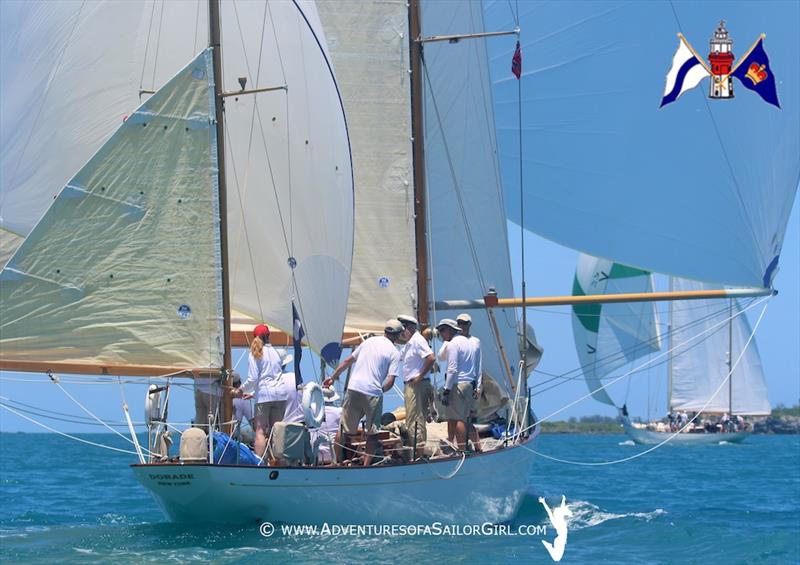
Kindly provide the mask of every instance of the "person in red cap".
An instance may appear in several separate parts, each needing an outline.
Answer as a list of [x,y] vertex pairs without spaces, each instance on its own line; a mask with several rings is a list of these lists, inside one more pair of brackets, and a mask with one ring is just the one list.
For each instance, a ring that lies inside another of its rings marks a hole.
[[263,461],[271,428],[277,422],[283,419],[287,398],[281,379],[282,368],[280,356],[269,343],[269,328],[263,324],[259,324],[254,328],[249,357],[248,378],[240,387],[232,391],[233,397],[256,398],[256,408],[254,417],[255,431],[255,452]]

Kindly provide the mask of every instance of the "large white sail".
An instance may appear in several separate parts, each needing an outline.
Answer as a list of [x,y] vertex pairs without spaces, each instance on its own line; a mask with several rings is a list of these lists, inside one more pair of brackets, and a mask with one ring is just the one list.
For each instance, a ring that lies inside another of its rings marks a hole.
[[[576,349],[587,385],[596,400],[611,405],[616,405],[603,387],[601,378],[624,365],[660,349],[660,333],[658,327],[658,317],[654,303],[634,302],[625,303],[573,305],[572,310],[573,331]],[[622,265],[609,260],[581,254],[578,260],[572,294],[577,296],[622,293],[644,293],[653,291],[652,274]]]
[[206,49],[121,124],[116,132],[59,192],[55,201],[0,274],[0,309],[3,313],[0,329],[0,349],[4,362],[27,361],[105,366],[137,365],[177,368],[220,367],[222,362],[222,309],[218,201],[216,139],[211,53]]
[[[672,385],[670,409],[724,413],[731,411],[730,391],[732,386],[732,410],[734,414],[749,415],[769,415],[770,407],[762,366],[755,339],[743,350],[753,331],[745,314],[739,314],[729,325],[726,321],[731,314],[736,315],[742,311],[738,301],[728,302],[705,300],[677,301],[673,308],[673,345],[676,349],[672,361]],[[674,283],[675,290],[705,290],[713,287],[698,282],[675,278]],[[732,373],[730,383],[725,382],[728,372],[729,340],[732,341],[731,359],[734,364],[741,356]],[[702,337],[681,345],[702,332]]]
[[366,330],[382,329],[385,320],[401,313],[415,313],[417,296],[414,191],[412,176],[408,24],[408,9],[405,2],[364,2],[357,0],[321,0],[317,4],[345,105],[352,150],[355,182],[355,247],[346,325],[353,329]]
[[0,121],[4,125],[0,130],[0,267],[6,261],[44,213],[60,189],[116,130],[122,119],[142,103],[139,88],[152,90],[161,86],[199,52],[207,42],[207,9],[199,9],[199,3],[147,0],[134,2],[62,0],[58,1],[0,1]]
[[[324,38],[313,1],[290,2],[226,2],[222,4],[224,90],[240,91],[239,77],[247,77],[247,89],[280,86],[287,89],[226,98],[226,135],[231,302],[239,322],[264,321],[287,331],[291,328],[292,300],[300,313],[309,345],[318,351],[340,340],[347,297],[352,246],[352,174],[344,116]],[[0,186],[0,240],[3,263],[35,225],[57,192],[111,135],[124,117],[161,86],[207,43],[207,6],[205,2],[77,2],[2,2],[2,45],[2,182]]]
[[[493,286],[501,297],[513,295],[502,187],[497,159],[493,107],[485,40],[473,39],[454,43],[426,43],[423,68],[425,135],[425,161],[429,209],[430,265],[429,272],[432,283],[432,300],[480,298]],[[495,336],[485,309],[469,310],[473,320],[472,333],[481,339],[484,371],[494,377],[506,390],[510,390],[510,382],[498,344],[502,343],[515,380],[519,358],[516,315],[513,309],[494,311],[499,335]],[[478,33],[484,30],[481,2],[422,2],[422,28],[424,36]]]
[[[800,177],[800,41],[797,31],[800,9],[798,2],[713,2],[663,2],[519,2],[523,27],[523,119],[525,188],[527,228],[563,245],[650,271],[730,285],[769,287],[775,274],[785,230]],[[708,100],[707,84],[683,95],[678,102],[659,109],[665,79],[677,42],[676,33],[681,32],[706,60],[709,39],[722,17],[734,41],[733,51],[738,61],[763,32],[782,107],[767,104],[755,93],[735,82],[735,99]],[[516,80],[499,65],[493,67],[495,94],[509,121],[499,126],[500,153],[514,183],[519,162],[517,153]],[[505,2],[486,3],[490,30],[514,27],[513,13]],[[491,44],[492,55],[511,61],[513,45]],[[519,223],[519,210],[515,203],[507,203],[508,217]]]
[[231,92],[241,89],[238,76],[248,77],[247,89],[286,87],[275,91],[225,98],[229,238],[232,308],[257,320],[262,320],[292,334],[292,301],[297,307],[309,345],[333,363],[338,360],[348,294],[353,246],[353,177],[345,116],[324,34],[312,2],[243,2],[224,13],[222,35],[229,40],[223,46],[225,90]]

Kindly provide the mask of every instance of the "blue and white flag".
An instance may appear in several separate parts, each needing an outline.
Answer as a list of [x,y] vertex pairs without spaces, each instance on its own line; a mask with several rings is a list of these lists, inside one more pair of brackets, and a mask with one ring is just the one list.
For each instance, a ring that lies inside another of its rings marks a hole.
[[302,356],[302,340],[305,334],[301,321],[293,301],[292,304],[293,330],[294,367],[294,369],[297,387],[301,385],[303,381],[301,376],[300,363]]
[[763,47],[763,35],[748,53],[737,65],[731,75],[739,79],[743,86],[759,94],[763,100],[780,108],[777,92],[775,78],[771,68],[768,57]]
[[684,37],[680,36],[679,46],[674,56],[672,65],[667,75],[664,94],[660,106],[662,107],[677,100],[680,95],[698,85],[702,79],[710,75],[703,61],[696,56],[686,43]]

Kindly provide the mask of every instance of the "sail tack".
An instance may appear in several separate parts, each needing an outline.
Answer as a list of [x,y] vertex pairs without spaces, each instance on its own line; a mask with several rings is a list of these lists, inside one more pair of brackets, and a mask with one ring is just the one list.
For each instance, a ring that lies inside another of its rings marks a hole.
[[[784,2],[734,2],[723,7],[716,3],[632,2],[520,2],[520,20],[525,66],[522,78],[525,188],[527,229],[569,247],[647,270],[729,285],[769,288],[775,275],[784,234],[800,176],[800,37],[797,32],[800,4]],[[708,100],[706,87],[687,92],[678,103],[658,109],[678,31],[706,58],[707,41],[723,16],[734,40],[733,51],[738,60],[761,33],[765,33],[772,67],[780,78],[779,97],[788,102],[779,109],[742,88],[729,100]],[[517,81],[501,64],[493,81],[499,112],[500,151],[509,183],[517,181]],[[486,4],[491,29],[506,29],[513,24],[507,4],[500,2]],[[492,55],[510,62],[514,44],[491,43]],[[520,222],[516,203],[507,203],[508,218]]]
[[[671,409],[678,410],[730,413],[732,384],[732,413],[744,415],[769,415],[771,410],[760,357],[754,338],[744,350],[744,347],[753,332],[745,314],[741,314],[741,305],[735,300],[731,303],[721,301],[702,300],[676,302],[673,309],[673,344],[676,348],[672,363],[672,378]],[[711,285],[675,278],[675,290],[699,290],[711,288]],[[727,383],[729,355],[735,367],[731,376],[731,382]],[[702,333],[703,339],[688,341],[691,337]],[[729,325],[727,321],[731,314],[736,316]],[[733,347],[729,353],[730,341]]]
[[[576,350],[581,364],[587,385],[596,400],[614,406],[614,402],[602,384],[602,378],[624,365],[660,349],[660,335],[655,304],[639,302],[589,305],[575,305],[572,309],[572,319]],[[573,295],[581,296],[590,294],[641,293],[653,291],[652,277],[650,273],[621,265],[612,261],[581,254],[578,260],[573,288]]]
[[29,361],[99,365],[139,365],[194,368],[222,365],[222,326],[217,169],[214,122],[213,77],[210,52],[206,49],[123,122],[114,134],[62,189],[51,206],[0,274],[0,309],[4,312],[0,326],[0,350],[3,361]]

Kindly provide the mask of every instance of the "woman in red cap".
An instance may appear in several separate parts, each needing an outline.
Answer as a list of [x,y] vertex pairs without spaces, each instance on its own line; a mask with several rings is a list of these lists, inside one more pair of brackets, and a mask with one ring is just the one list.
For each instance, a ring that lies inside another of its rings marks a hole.
[[248,377],[241,387],[233,390],[233,396],[242,396],[246,398],[256,397],[256,406],[254,419],[255,429],[255,452],[263,460],[266,451],[270,430],[275,423],[283,419],[287,397],[281,380],[282,369],[280,356],[269,343],[269,328],[263,324],[259,324],[254,328],[249,357]]

